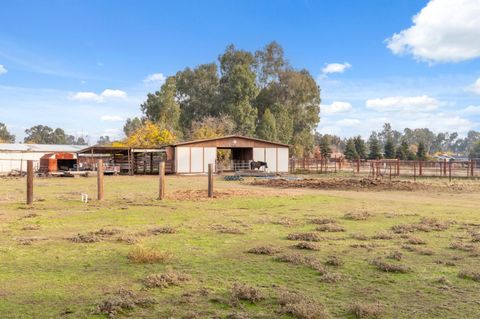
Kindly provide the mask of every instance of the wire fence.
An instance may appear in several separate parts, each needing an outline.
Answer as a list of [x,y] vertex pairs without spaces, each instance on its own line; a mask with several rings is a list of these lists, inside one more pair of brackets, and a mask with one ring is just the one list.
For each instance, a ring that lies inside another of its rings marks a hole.
[[371,177],[386,177],[390,178],[395,177],[429,177],[458,178],[480,178],[480,159],[465,160],[457,161],[449,161],[445,160],[437,161],[405,160],[358,160],[350,161],[339,159],[326,159],[304,158],[301,159],[291,158],[289,163],[290,173],[295,174],[305,174],[314,173],[318,174],[327,173],[349,173]]

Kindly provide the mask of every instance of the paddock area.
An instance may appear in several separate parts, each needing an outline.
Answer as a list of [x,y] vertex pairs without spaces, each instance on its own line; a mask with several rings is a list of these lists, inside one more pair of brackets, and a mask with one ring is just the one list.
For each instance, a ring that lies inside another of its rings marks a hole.
[[[0,184],[0,283],[0,312],[3,318],[237,318],[303,318],[313,314],[315,318],[354,318],[359,310],[384,318],[480,318],[479,298],[480,220],[478,214],[479,182],[471,180],[448,182],[436,180],[423,187],[401,190],[383,187],[345,190],[311,187],[307,185],[252,185],[253,179],[232,182],[216,176],[214,198],[207,198],[207,176],[165,176],[166,194],[164,201],[157,200],[159,176],[104,176],[105,195],[102,201],[96,201],[97,178],[36,178],[33,206],[24,205],[26,178],[3,178]],[[335,176],[321,176],[322,183],[334,185]],[[82,194],[89,194],[88,204],[81,201]]]

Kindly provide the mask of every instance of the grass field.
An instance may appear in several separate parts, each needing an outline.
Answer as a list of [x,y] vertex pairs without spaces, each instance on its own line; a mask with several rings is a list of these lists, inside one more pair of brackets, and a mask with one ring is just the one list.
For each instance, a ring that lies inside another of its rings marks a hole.
[[206,200],[206,177],[169,177],[167,192],[169,199],[162,202],[155,200],[158,185],[156,177],[105,177],[106,200],[85,204],[80,201],[81,192],[95,197],[96,178],[54,179],[36,179],[35,204],[30,208],[23,205],[25,184],[23,179],[0,179],[0,318],[200,318],[480,318],[480,237],[479,192],[450,192],[446,190],[403,192],[344,191],[300,189],[275,189],[235,182],[216,181],[217,199]]

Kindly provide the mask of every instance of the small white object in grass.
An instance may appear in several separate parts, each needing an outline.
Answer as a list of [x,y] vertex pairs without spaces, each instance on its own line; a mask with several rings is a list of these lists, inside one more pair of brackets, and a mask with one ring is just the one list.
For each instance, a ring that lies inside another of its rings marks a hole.
[[88,194],[84,193],[83,194],[82,192],[81,197],[82,202],[87,203],[88,203]]

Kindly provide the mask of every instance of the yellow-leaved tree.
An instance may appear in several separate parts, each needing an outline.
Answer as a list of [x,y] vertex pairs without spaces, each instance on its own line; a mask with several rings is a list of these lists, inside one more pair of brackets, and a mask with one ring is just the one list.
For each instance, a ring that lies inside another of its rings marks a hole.
[[174,134],[169,130],[153,122],[149,121],[145,121],[142,126],[135,130],[131,135],[121,142],[114,142],[118,146],[141,147],[148,148],[152,148],[167,145],[175,142],[176,138]]

